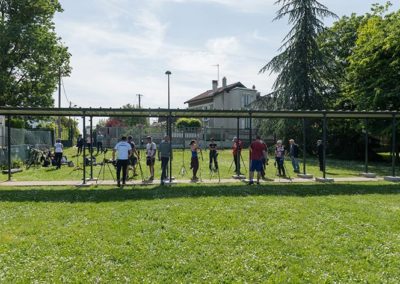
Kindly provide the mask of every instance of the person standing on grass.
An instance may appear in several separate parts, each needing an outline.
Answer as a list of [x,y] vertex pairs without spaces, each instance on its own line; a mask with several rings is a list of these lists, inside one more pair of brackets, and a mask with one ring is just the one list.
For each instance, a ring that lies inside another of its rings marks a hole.
[[278,175],[281,176],[286,176],[284,165],[284,158],[286,150],[282,144],[282,140],[278,140],[275,149],[275,160],[276,166],[278,170]]
[[320,171],[324,171],[324,158],[323,154],[324,146],[322,142],[322,140],[317,140],[317,157],[318,155],[319,165]]
[[121,185],[121,181],[120,177],[121,173],[121,168],[122,170],[122,183],[124,186],[126,182],[127,172],[128,162],[129,158],[131,155],[131,151],[132,149],[130,145],[126,140],[127,140],[126,136],[122,136],[121,141],[116,144],[113,150],[112,157],[113,160],[115,160],[115,153],[118,152],[118,156],[116,164],[116,166],[117,186],[120,187]]
[[61,143],[61,139],[57,138],[59,139],[56,139],[56,144],[55,142],[54,147],[55,159],[56,169],[60,169],[61,167],[61,163],[63,152],[63,144]]
[[139,155],[136,149],[136,146],[133,140],[133,138],[132,136],[128,136],[127,144],[128,143],[129,143],[132,149],[131,148],[131,153],[132,153],[129,159],[129,164],[127,173],[127,177],[129,177],[129,166],[132,166],[133,176],[137,176],[136,170],[136,166],[139,159]]
[[214,161],[215,170],[218,170],[218,163],[217,158],[218,154],[217,149],[217,145],[214,140],[214,138],[211,138],[211,141],[209,145],[209,169],[212,170],[212,165]]
[[198,181],[197,172],[199,168],[198,150],[199,148],[195,140],[193,140],[190,142],[191,154],[191,160],[190,169],[192,169],[193,175],[191,179],[191,181],[195,182]]
[[152,143],[152,138],[151,136],[147,136],[146,155],[146,163],[149,168],[150,174],[149,181],[153,181],[154,179],[154,167],[157,148],[156,144],[153,141]]
[[267,180],[266,173],[266,168],[268,164],[268,148],[265,142],[261,140],[261,142],[264,146],[265,147],[265,151],[263,155],[262,162],[262,166],[261,177],[263,180]]
[[263,168],[262,161],[265,156],[266,149],[266,145],[261,140],[260,136],[256,136],[256,140],[252,142],[249,148],[251,161],[249,177],[249,185],[255,184],[253,180],[254,176],[254,172],[257,171],[257,184],[260,184],[260,178]]
[[103,134],[99,131],[96,137],[96,142],[97,154],[98,154],[100,150],[102,154],[103,150],[104,152],[103,147],[103,142],[104,138]]
[[236,137],[234,137],[232,141],[233,142],[232,149],[232,153],[234,161],[235,167],[235,173],[241,174],[237,171],[240,167],[240,163],[241,151],[243,146],[243,142],[239,139]]
[[84,143],[84,141],[81,134],[80,133],[77,139],[77,145],[76,143],[77,151],[77,155],[80,155],[82,152],[83,147]]
[[299,152],[299,148],[297,144],[295,143],[294,139],[290,139],[289,141],[290,147],[289,151],[289,155],[291,159],[293,168],[295,173],[299,173],[300,171],[298,158]]
[[164,182],[167,177],[167,169],[170,157],[172,160],[172,157],[170,151],[170,140],[169,136],[165,136],[161,143],[159,145],[158,157],[159,161],[161,161],[162,174],[161,175],[161,185],[164,185]]

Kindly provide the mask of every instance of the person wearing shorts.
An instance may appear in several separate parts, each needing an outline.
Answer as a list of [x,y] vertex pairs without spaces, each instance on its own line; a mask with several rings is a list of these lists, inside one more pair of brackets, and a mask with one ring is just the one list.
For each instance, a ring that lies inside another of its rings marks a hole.
[[254,177],[254,173],[256,170],[257,174],[257,184],[261,183],[260,182],[260,178],[263,168],[263,164],[262,160],[264,157],[266,150],[266,146],[261,140],[260,136],[257,136],[255,141],[252,142],[249,149],[250,151],[250,157],[251,161],[249,179],[249,185],[255,184],[254,183],[253,179]]
[[146,139],[147,139],[146,152],[146,164],[149,168],[150,174],[149,181],[153,181],[154,179],[154,167],[157,148],[156,144],[153,141],[152,143],[152,139],[149,135]]

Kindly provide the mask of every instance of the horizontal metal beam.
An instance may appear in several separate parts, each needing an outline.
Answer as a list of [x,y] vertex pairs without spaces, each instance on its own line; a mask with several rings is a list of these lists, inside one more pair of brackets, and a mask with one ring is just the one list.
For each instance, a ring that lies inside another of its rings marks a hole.
[[0,107],[0,115],[27,116],[64,116],[79,117],[83,116],[104,117],[168,117],[170,113],[174,117],[195,117],[200,118],[204,117],[211,118],[252,118],[256,119],[265,118],[323,118],[325,114],[327,118],[334,118],[343,119],[347,118],[358,119],[365,118],[392,119],[394,115],[397,119],[400,115],[400,112],[396,111],[336,111],[314,110],[298,110],[294,111],[288,110],[275,111],[245,110],[202,110],[180,109],[139,109],[102,108],[16,108]]

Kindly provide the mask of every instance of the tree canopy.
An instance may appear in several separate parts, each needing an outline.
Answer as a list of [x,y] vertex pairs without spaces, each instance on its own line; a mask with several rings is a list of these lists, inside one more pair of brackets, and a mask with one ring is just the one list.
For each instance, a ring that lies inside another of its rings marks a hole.
[[0,0],[0,106],[15,106],[48,107],[53,105],[52,95],[56,89],[59,75],[68,76],[71,70],[69,63],[70,55],[67,48],[61,43],[61,39],[56,34],[53,19],[55,13],[62,12],[62,8],[58,0]]
[[284,39],[284,42],[281,48],[282,52],[266,64],[260,71],[262,74],[268,70],[279,74],[273,86],[274,90],[273,94],[276,99],[277,108],[296,109],[317,108],[321,108],[323,104],[322,94],[325,87],[325,78],[322,73],[326,70],[326,59],[320,50],[317,41],[318,36],[325,29],[321,19],[328,16],[335,16],[327,7],[315,0],[278,0],[276,3],[281,6],[277,13],[275,20],[277,20],[287,16],[289,22],[293,27]]

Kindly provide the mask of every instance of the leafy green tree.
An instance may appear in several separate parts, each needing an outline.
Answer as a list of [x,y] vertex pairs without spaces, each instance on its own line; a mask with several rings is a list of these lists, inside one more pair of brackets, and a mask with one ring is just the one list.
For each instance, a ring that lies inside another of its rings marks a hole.
[[[134,127],[140,125],[144,126],[148,126],[149,124],[149,119],[145,117],[111,117],[101,123],[101,124],[107,127]],[[134,105],[130,104],[125,104],[127,105],[122,106],[122,109],[135,109],[139,108]]]
[[56,35],[53,19],[55,13],[63,11],[58,0],[0,0],[0,106],[49,107],[53,105],[52,95],[57,86],[59,75],[68,76],[71,69],[69,63],[70,54],[65,46],[61,43],[61,39]]
[[324,29],[324,27],[321,19],[328,16],[337,17],[334,13],[330,12],[327,7],[315,0],[279,0],[275,3],[282,5],[278,12],[275,21],[287,16],[289,21],[293,26],[289,33],[287,34],[281,47],[282,52],[265,65],[260,71],[261,74],[269,70],[275,73],[279,73],[274,85],[274,90],[273,94],[276,99],[276,107],[288,109],[317,109],[323,107],[323,101],[322,97],[325,86],[325,80],[323,75],[326,70],[326,58],[319,48],[317,40],[319,35]]
[[346,93],[351,98],[358,109],[380,109],[384,110],[389,109],[400,109],[400,69],[400,46],[399,42],[400,34],[400,11],[383,16],[373,15],[358,31],[358,37],[353,52],[349,57],[350,64],[347,70]]
[[200,120],[195,118],[180,118],[176,121],[175,125],[178,129],[191,128],[200,128],[201,126],[202,125]]

